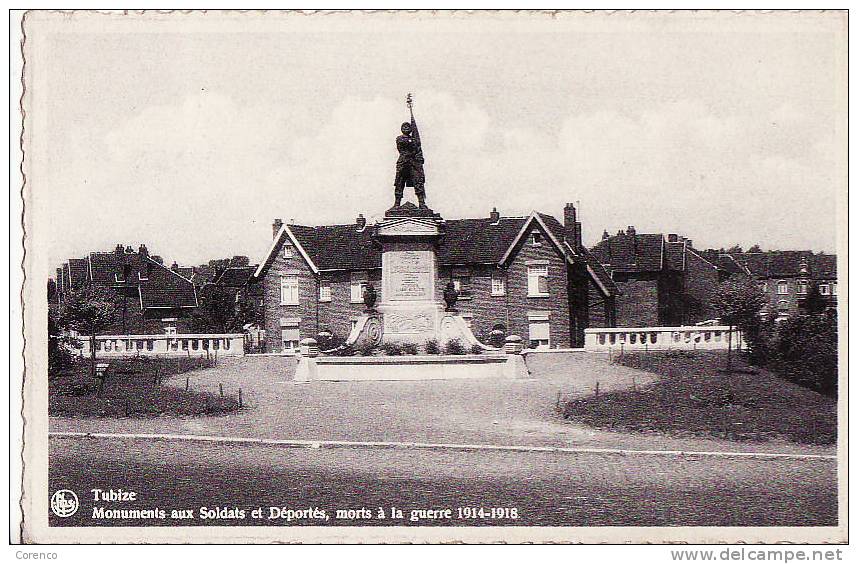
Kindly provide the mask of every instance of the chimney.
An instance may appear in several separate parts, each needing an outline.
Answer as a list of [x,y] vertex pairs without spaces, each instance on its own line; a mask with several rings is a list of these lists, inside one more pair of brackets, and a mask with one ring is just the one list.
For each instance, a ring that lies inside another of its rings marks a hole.
[[668,234],[668,242],[678,242],[678,234],[673,233],[669,233],[671,234]]
[[272,226],[272,238],[275,238],[279,232],[283,224],[282,220],[280,218],[276,218],[273,223]]
[[606,239],[610,238],[610,236],[606,229],[605,231],[604,229],[602,236],[602,240],[606,240]]
[[693,248],[693,241],[690,239],[686,238],[685,241],[687,249],[688,248]]
[[625,234],[625,232],[621,229],[617,231],[617,236],[624,236]]
[[122,255],[124,252],[124,246],[120,243],[118,244],[117,244],[115,248],[114,253],[118,255]]
[[626,231],[628,235],[634,235],[636,234],[636,230],[634,226],[633,225],[629,225],[627,228],[627,231]]
[[567,203],[564,208],[564,226],[566,233],[566,237],[573,249],[577,250],[582,247],[582,235],[581,224],[577,219],[577,211],[573,203]]
[[363,231],[365,229],[366,225],[366,220],[363,214],[358,214],[358,215],[355,221],[357,226],[357,230],[359,231]]
[[492,224],[496,224],[499,223],[500,218],[500,214],[495,206],[490,213],[490,217],[489,215]]
[[129,245],[125,248],[125,253],[128,254],[133,254],[134,252],[133,247]]
[[178,271],[178,265],[176,261],[174,261],[169,269],[175,272]]
[[143,256],[148,257],[148,250],[145,244],[140,244],[138,250],[139,255]]

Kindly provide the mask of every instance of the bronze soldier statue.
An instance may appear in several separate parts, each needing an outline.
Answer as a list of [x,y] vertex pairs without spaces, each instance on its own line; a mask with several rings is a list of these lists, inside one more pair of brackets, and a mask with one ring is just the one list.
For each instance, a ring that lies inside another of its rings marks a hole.
[[403,123],[401,127],[402,134],[396,138],[396,146],[399,153],[399,157],[396,163],[396,173],[394,185],[395,189],[395,207],[400,206],[405,185],[414,187],[420,208],[426,208],[425,199],[425,177],[423,165],[424,161],[419,134],[413,114],[411,93],[409,93],[406,100],[411,116],[411,121]]

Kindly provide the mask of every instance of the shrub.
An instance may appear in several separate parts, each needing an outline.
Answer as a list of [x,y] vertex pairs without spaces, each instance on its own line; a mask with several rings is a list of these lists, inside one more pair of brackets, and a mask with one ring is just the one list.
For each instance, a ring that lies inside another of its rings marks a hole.
[[387,356],[399,356],[403,354],[403,348],[397,343],[391,343],[384,343],[381,348]]
[[831,314],[798,315],[782,321],[778,327],[776,340],[771,352],[772,357],[771,362],[772,366],[784,379],[809,388],[830,396],[837,396],[838,363],[837,340],[838,341],[836,316]]
[[464,346],[459,339],[450,339],[445,345],[444,350],[445,354],[450,355],[462,355],[466,354],[466,350]]
[[482,354],[483,350],[481,346],[478,344],[473,344],[470,349],[470,353],[473,354],[477,355]]
[[438,341],[435,339],[430,339],[426,341],[425,348],[426,354],[431,355],[437,355],[441,353],[440,347]]
[[321,333],[316,337],[319,349],[321,352],[331,351],[345,345],[345,339],[334,334]]
[[369,343],[365,343],[358,347],[358,352],[363,356],[372,356],[376,349],[375,345]]
[[402,343],[402,350],[403,354],[408,355],[418,355],[418,346],[414,343]]

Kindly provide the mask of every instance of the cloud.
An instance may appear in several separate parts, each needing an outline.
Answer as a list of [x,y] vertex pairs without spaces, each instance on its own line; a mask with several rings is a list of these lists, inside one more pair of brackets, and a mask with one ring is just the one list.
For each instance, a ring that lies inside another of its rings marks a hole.
[[[428,204],[447,217],[484,216],[495,206],[507,214],[524,214],[535,208],[559,215],[565,201],[580,201],[586,237],[593,243],[603,229],[613,230],[633,224],[641,231],[681,232],[702,246],[760,242],[763,246],[833,248],[833,181],[826,149],[834,145],[832,135],[799,108],[784,103],[763,114],[722,113],[695,99],[653,104],[634,113],[611,108],[566,113],[551,127],[508,126],[501,118],[491,117],[480,104],[443,91],[424,91],[414,105],[426,156]],[[57,196],[56,262],[87,249],[110,248],[117,242],[146,242],[153,251],[190,263],[234,253],[245,253],[258,260],[270,241],[270,222],[275,216],[308,224],[350,222],[358,212],[378,217],[392,202],[396,134],[407,113],[400,99],[344,97],[319,120],[295,104],[244,104],[221,92],[199,90],[173,103],[145,107],[126,117],[100,138],[85,138],[50,180]]]

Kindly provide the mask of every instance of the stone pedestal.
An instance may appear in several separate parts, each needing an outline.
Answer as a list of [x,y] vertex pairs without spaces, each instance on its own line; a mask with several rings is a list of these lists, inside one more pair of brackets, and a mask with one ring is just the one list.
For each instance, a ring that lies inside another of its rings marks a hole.
[[436,242],[443,232],[443,220],[431,210],[408,203],[402,206],[391,208],[376,228],[376,238],[382,247],[382,283],[381,300],[377,307],[383,318],[383,342],[411,342],[419,345],[437,336],[443,314],[443,306],[436,301],[437,261],[435,249]]

